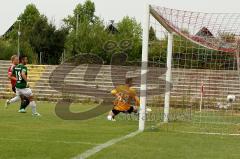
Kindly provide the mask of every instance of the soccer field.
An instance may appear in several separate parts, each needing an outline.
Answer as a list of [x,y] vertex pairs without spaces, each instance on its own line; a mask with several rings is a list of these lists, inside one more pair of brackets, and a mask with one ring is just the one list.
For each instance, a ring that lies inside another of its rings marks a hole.
[[[17,105],[12,105],[6,110],[3,109],[4,101],[0,101],[2,108],[0,112],[0,158],[3,159],[33,159],[68,159],[79,155],[94,147],[113,139],[121,137],[137,130],[138,126],[138,121],[123,120],[119,120],[115,122],[107,122],[105,114],[94,119],[83,121],[65,121],[57,117],[54,112],[54,103],[38,102],[38,108],[43,117],[35,118],[31,116],[30,110],[25,114],[21,114],[17,113]],[[115,144],[93,155],[88,158],[101,159],[141,159],[145,158],[154,159],[215,159],[240,159],[240,154],[239,150],[240,144],[240,136],[234,136],[208,135],[178,133],[164,130],[160,127],[156,129],[148,129],[144,132]],[[71,110],[78,111],[84,111],[95,106],[92,104],[74,104]],[[179,125],[179,127],[183,126],[180,122]]]

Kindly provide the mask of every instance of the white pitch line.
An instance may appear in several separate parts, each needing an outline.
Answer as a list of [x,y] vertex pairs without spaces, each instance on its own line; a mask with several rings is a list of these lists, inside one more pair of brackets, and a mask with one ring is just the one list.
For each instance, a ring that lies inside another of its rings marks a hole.
[[18,141],[22,142],[23,141],[34,142],[38,142],[53,143],[57,143],[72,144],[82,144],[89,145],[93,145],[95,146],[100,145],[100,144],[88,142],[77,141],[73,142],[75,141],[62,141],[58,140],[54,141],[42,140],[35,140],[23,139],[11,138],[13,139],[9,138],[0,138],[0,140],[5,141],[3,140],[8,141]]
[[133,132],[127,135],[114,139],[108,141],[104,143],[94,147],[86,151],[81,154],[77,155],[78,156],[71,158],[74,159],[85,159],[101,151],[102,150],[115,144],[126,139],[133,137],[140,133],[142,131],[136,131],[134,132]]
[[[180,131],[174,130],[172,131],[168,131],[171,132],[175,132],[179,133],[192,134],[207,135],[212,135],[227,136],[240,136],[240,132],[239,134],[233,134],[229,133],[231,134],[225,133],[217,133],[205,132],[201,132],[187,131]],[[155,125],[158,126],[156,127],[163,125],[167,123],[159,123]]]
[[181,131],[172,131],[175,132],[181,133],[192,134],[207,135],[213,135],[228,136],[240,136],[240,134],[234,134],[220,133],[215,133],[201,132],[195,132]]

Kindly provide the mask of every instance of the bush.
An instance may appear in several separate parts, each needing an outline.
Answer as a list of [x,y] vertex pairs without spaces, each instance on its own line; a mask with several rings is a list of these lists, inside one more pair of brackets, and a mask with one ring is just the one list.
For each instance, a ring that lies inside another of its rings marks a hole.
[[12,44],[7,41],[0,40],[0,60],[9,60],[10,58],[13,54],[17,54],[17,45],[14,45]]
[[[17,44],[13,42],[1,39],[0,42],[0,60],[10,60],[11,56],[15,54],[17,54]],[[22,43],[21,44],[20,53],[25,55],[28,56],[29,62],[29,63],[33,63],[35,64],[37,60],[37,58],[35,54],[34,54],[32,49],[30,45],[28,43],[24,42]]]

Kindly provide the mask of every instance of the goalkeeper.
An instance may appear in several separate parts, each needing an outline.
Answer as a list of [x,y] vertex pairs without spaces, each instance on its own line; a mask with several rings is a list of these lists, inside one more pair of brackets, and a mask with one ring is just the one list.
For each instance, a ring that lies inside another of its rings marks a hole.
[[[115,96],[116,98],[114,101],[114,106],[112,110],[110,111],[108,116],[107,119],[111,121],[115,121],[115,116],[119,114],[120,112],[124,113],[128,113],[131,114],[132,112],[136,113],[138,112],[138,108],[140,104],[139,98],[136,93],[135,89],[131,87],[133,82],[133,78],[127,78],[125,82],[125,85],[120,85],[111,91],[111,94]],[[132,106],[131,107],[131,102],[134,101],[136,105]]]

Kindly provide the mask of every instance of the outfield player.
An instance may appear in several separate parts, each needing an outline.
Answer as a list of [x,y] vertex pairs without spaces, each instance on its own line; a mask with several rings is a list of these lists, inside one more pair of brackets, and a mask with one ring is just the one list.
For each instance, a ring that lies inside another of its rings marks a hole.
[[[17,55],[13,55],[11,58],[12,65],[8,68],[8,77],[11,82],[12,90],[15,94],[16,92],[16,77],[12,76],[12,72],[14,67],[16,67],[17,64],[18,66],[19,60]],[[20,109],[24,108],[25,109],[29,103],[29,102],[28,98],[27,98],[23,96],[19,97],[21,96],[16,95],[15,97],[11,99],[6,101],[5,108],[9,108],[7,107],[12,103],[14,103],[21,99],[21,104]]]
[[[138,108],[140,104],[139,98],[136,93],[135,89],[131,87],[133,82],[133,79],[131,78],[127,78],[124,85],[117,86],[116,88],[111,91],[111,94],[115,96],[116,98],[114,102],[114,106],[112,110],[109,113],[107,119],[110,120],[115,121],[115,116],[119,114],[120,112],[124,113],[128,113],[130,114],[134,112],[135,113],[139,112],[138,111]],[[132,106],[131,107],[131,102],[134,101],[136,105]]]
[[[22,56],[18,58],[20,63],[13,69],[13,73],[12,76],[15,77],[16,77],[16,93],[18,96],[22,96],[20,95],[27,97],[29,100],[30,101],[29,106],[31,106],[32,110],[32,115],[35,116],[40,116],[40,115],[36,110],[36,104],[33,98],[33,94],[31,89],[27,87],[29,86],[27,84],[28,80],[27,77],[28,71],[26,65],[28,62],[28,60],[26,56]],[[23,111],[25,111],[25,109],[21,109],[20,112]]]

